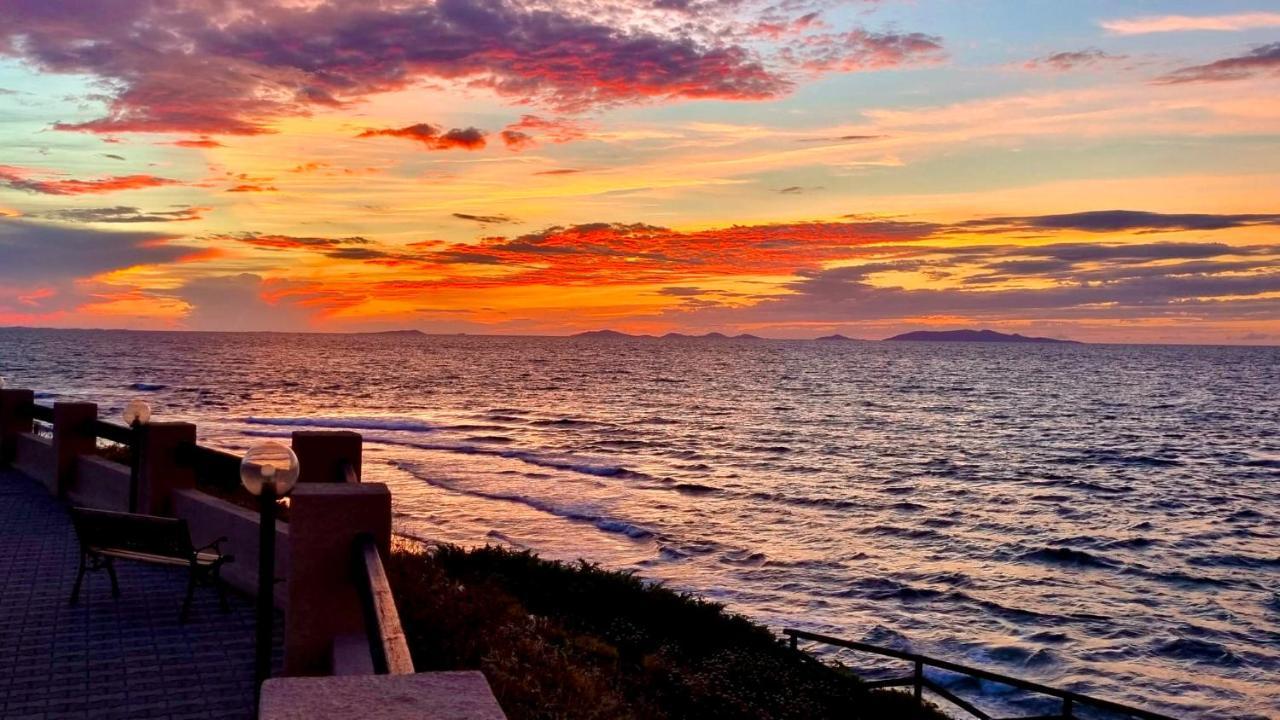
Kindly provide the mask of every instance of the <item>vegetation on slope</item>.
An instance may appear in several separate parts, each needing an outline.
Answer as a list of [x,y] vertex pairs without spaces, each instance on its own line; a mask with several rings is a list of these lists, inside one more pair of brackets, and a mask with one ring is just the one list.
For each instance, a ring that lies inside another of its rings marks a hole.
[[942,718],[933,709],[917,710],[906,693],[865,690],[852,674],[793,652],[766,629],[709,601],[644,582],[633,574],[609,571],[589,563],[568,564],[543,560],[530,553],[492,547],[465,550],[451,545],[431,549],[397,548],[387,568],[418,671],[483,669],[510,720],[635,720],[749,718]]

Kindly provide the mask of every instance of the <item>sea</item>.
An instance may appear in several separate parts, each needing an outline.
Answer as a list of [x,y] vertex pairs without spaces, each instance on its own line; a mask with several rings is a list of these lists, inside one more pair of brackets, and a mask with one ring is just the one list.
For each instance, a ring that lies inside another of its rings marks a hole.
[[[148,400],[157,419],[197,422],[201,443],[234,451],[305,428],[357,430],[365,436],[365,479],[392,487],[397,533],[427,541],[528,548],[546,557],[599,563],[717,601],[775,630],[791,627],[918,652],[1185,718],[1280,718],[1280,347],[1245,347],[454,336],[2,330],[0,372],[11,387],[33,388],[40,402],[94,400],[109,420],[133,397]],[[1029,714],[1057,709],[1000,686],[938,674],[935,678],[984,704]],[[827,655],[873,675],[886,669],[868,655]]]

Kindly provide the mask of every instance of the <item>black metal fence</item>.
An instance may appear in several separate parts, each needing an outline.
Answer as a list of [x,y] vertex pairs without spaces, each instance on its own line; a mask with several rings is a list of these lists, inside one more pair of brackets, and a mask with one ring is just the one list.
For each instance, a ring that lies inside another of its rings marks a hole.
[[799,651],[799,641],[803,640],[906,661],[912,664],[911,676],[866,682],[867,688],[911,687],[918,702],[922,702],[925,688],[979,720],[996,720],[993,716],[925,675],[925,668],[930,667],[980,680],[993,682],[1058,699],[1061,704],[1057,714],[1011,719],[1007,720],[1078,720],[1074,713],[1077,708],[1090,708],[1108,712],[1114,716],[1144,720],[1176,720],[1169,716],[985,670],[905,651],[793,629],[784,629],[783,634],[789,636],[792,649]]

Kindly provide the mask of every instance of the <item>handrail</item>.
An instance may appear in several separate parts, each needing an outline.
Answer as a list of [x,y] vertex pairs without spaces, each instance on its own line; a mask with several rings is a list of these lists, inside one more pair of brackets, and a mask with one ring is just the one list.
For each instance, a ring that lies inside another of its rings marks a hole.
[[134,444],[135,436],[135,430],[131,427],[102,420],[94,420],[91,425],[91,431],[95,436],[123,445],[130,446]]
[[219,487],[225,490],[233,490],[240,485],[240,466],[242,458],[236,454],[193,443],[180,445],[180,462],[193,469],[197,477],[197,484],[205,484]]
[[867,683],[871,687],[891,687],[906,686],[913,687],[917,699],[921,699],[922,689],[926,687],[981,720],[992,720],[990,716],[924,676],[923,668],[928,666],[980,679],[987,680],[1061,699],[1063,704],[1061,714],[1055,717],[1070,720],[1074,718],[1073,707],[1079,705],[1122,714],[1142,720],[1176,720],[1169,716],[1038,683],[915,653],[793,629],[784,629],[783,634],[789,636],[792,649],[799,651],[797,640],[802,639],[903,660],[914,663],[913,676]]
[[356,539],[353,546],[356,582],[362,602],[375,674],[413,674],[415,670],[412,659],[377,545],[371,535],[361,534]]

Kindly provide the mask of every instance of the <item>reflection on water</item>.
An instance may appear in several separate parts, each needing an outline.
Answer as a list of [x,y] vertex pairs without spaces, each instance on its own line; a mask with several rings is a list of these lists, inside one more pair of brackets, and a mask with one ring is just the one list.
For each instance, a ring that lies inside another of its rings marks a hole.
[[234,449],[302,427],[355,428],[367,438],[366,479],[392,484],[400,533],[467,544],[500,542],[567,559],[583,557],[699,592],[774,626],[793,626],[916,650],[1187,716],[1280,715],[1274,669],[1280,658],[1280,349],[495,338],[54,332],[0,330],[0,375],[56,397],[96,400],[113,416],[129,397],[147,396],[159,418],[197,421],[203,442]]

